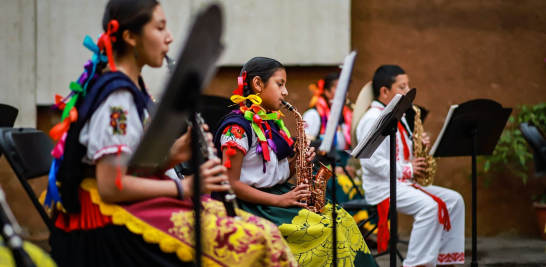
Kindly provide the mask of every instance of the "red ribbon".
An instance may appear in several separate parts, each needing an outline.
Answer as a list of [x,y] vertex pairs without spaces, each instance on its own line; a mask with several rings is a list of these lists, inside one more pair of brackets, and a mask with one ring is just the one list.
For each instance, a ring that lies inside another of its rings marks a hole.
[[407,133],[406,129],[403,126],[399,121],[398,123],[398,129],[399,129],[402,140],[403,145],[404,159],[405,161],[409,161],[410,155],[410,153],[408,145],[406,141],[406,137],[405,136]]
[[428,195],[434,199],[438,204],[438,217],[440,224],[444,225],[444,230],[449,231],[450,231],[451,227],[450,219],[447,207],[444,201],[430,193],[426,191],[422,188],[414,184],[412,184],[413,187],[420,190]]
[[117,32],[119,28],[119,24],[117,20],[111,20],[108,24],[106,33],[101,34],[98,41],[98,46],[101,51],[104,49],[106,52],[108,58],[108,62],[110,66],[111,71],[117,71],[117,69],[114,62],[112,46],[112,42],[116,42],[116,37],[111,35]]
[[324,89],[325,81],[322,79],[318,81],[317,84],[319,90],[314,93],[318,96],[319,96],[323,94],[324,93]]
[[122,190],[122,182],[121,180],[122,176],[120,162],[120,157],[122,150],[122,145],[118,146],[117,155],[117,160],[116,169],[117,173],[115,183],[119,190]]
[[377,209],[379,218],[378,226],[377,239],[377,249],[379,253],[386,251],[390,237],[389,227],[388,222],[388,217],[390,201],[390,198],[388,198],[383,201],[377,205]]
[[[247,85],[246,81],[247,73],[246,71],[243,71],[242,75],[238,77],[238,88],[233,91],[233,95],[238,95],[242,96],[243,94],[244,85]],[[240,105],[243,106],[243,104],[241,101]]]

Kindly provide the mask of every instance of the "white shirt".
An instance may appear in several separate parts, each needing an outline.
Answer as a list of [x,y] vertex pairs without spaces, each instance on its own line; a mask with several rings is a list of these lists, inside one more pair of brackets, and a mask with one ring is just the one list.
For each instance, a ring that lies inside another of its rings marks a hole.
[[[390,185],[389,181],[390,177],[390,165],[389,156],[390,142],[389,137],[385,139],[369,159],[359,159],[362,167],[363,188],[366,192],[365,196],[367,201],[372,205],[376,205],[389,197],[389,193]],[[413,183],[413,173],[411,161],[413,160],[413,144],[411,140],[411,133],[397,131],[396,137],[397,145],[397,149],[396,176],[398,179],[397,183]],[[370,108],[359,121],[356,131],[356,136],[359,143],[365,137],[379,116],[384,107],[379,101],[373,101]],[[401,134],[405,134],[404,135],[410,154],[409,160],[404,160],[403,143]],[[401,122],[405,125],[405,129],[409,129],[405,117],[402,117]]]
[[[131,92],[125,89],[121,89],[113,92],[102,102],[81,130],[79,138],[79,142],[87,148],[87,153],[81,161],[93,166],[100,157],[110,154],[117,154],[119,148],[121,151],[120,157],[129,157],[138,145],[149,122],[149,115],[146,109],[144,111],[144,121],[141,121]],[[166,175],[172,178],[177,176],[173,169],[166,171]]]
[[[282,160],[278,160],[277,156],[271,147],[269,147],[269,151],[270,161],[264,161],[263,157],[261,153],[257,154],[256,149],[259,144],[257,134],[252,130],[252,143],[250,149],[248,146],[248,133],[244,132],[243,128],[235,124],[232,124],[223,129],[224,132],[220,138],[222,152],[228,145],[232,148],[240,150],[245,154],[243,159],[240,177],[240,181],[255,188],[270,188],[277,184],[285,182],[290,177],[290,172],[288,158]],[[265,162],[266,172],[263,171],[264,162]]]
[[[302,117],[305,122],[305,131],[307,135],[315,138],[316,139],[323,137],[318,135],[320,135],[321,121],[320,115],[316,109],[309,109],[304,113]],[[346,142],[344,133],[346,132],[347,126],[345,123],[342,123],[341,127],[338,127],[337,130],[336,140],[337,142],[336,146],[338,150],[344,150],[346,147]],[[326,125],[323,126],[326,127]]]

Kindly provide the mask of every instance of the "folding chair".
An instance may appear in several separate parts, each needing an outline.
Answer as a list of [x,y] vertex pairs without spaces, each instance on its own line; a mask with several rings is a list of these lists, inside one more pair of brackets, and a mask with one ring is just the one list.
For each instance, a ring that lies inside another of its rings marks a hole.
[[54,146],[46,134],[33,128],[0,128],[0,148],[5,156],[32,202],[50,231],[53,229],[53,223],[40,203],[28,181],[28,180],[40,177],[48,174],[53,158],[50,154]]
[[15,121],[18,114],[18,110],[14,107],[4,104],[0,104],[0,127],[13,127]]

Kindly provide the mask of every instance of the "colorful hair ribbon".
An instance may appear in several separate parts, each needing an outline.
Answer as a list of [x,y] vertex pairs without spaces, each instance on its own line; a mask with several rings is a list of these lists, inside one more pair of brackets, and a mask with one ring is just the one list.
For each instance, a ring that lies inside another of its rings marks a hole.
[[262,101],[262,99],[257,95],[252,94],[246,97],[245,97],[241,95],[232,95],[230,98],[231,101],[236,104],[240,104],[247,100],[251,101],[252,103],[256,105],[260,105]]
[[313,96],[310,101],[309,106],[310,108],[314,107],[319,97],[324,94],[324,89],[325,81],[321,79],[317,83],[317,85],[313,84],[309,85],[308,88],[313,94]]
[[[242,75],[238,77],[238,88],[233,91],[233,95],[243,96],[244,92],[244,86],[248,84],[246,82],[247,72],[245,71],[243,71]],[[242,102],[236,102],[241,106],[245,105],[242,103],[245,101],[240,101]],[[261,104],[261,100],[260,98],[260,102]],[[233,102],[233,99],[232,100]]]
[[108,61],[111,71],[117,71],[113,57],[112,42],[116,42],[116,37],[112,34],[116,33],[119,28],[119,24],[117,20],[112,20],[108,23],[107,30],[107,31],[100,36],[98,42],[98,46],[101,51],[105,49],[108,59]]
[[83,96],[85,96],[87,91],[87,86],[94,76],[96,71],[96,66],[101,62],[108,62],[108,58],[106,55],[102,55],[99,48],[97,44],[94,43],[91,37],[87,36],[84,38],[83,45],[94,53],[91,59],[92,68],[91,73],[86,76],[85,82],[83,85]]

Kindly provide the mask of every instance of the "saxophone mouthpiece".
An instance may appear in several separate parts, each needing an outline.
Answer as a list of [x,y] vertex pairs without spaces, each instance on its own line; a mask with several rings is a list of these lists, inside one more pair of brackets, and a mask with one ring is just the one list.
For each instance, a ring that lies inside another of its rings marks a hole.
[[283,107],[290,111],[294,111],[295,109],[291,104],[285,101],[283,101],[281,100]]

